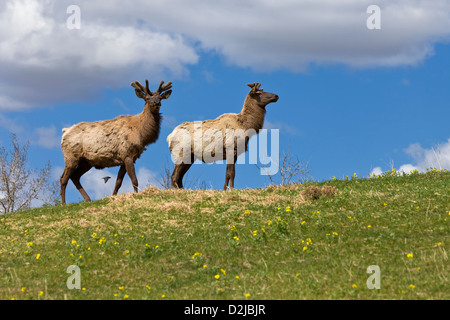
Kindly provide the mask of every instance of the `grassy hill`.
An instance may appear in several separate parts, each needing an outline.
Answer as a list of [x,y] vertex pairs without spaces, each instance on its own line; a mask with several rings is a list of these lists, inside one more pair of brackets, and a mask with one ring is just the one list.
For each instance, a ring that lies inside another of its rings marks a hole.
[[[0,299],[450,299],[449,259],[450,239],[450,172],[431,170],[422,174],[401,175],[388,171],[378,178],[335,180],[230,192],[162,190],[151,187],[138,194],[126,194],[93,202],[41,208],[0,217]],[[80,266],[82,289],[68,290],[66,283],[70,274],[65,271],[72,265]],[[380,269],[381,288],[369,290],[366,284],[368,278],[367,267],[377,265]]]

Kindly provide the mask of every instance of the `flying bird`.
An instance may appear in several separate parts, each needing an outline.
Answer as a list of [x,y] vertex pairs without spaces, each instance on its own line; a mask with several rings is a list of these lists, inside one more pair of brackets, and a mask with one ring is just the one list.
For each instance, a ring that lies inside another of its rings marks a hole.
[[107,183],[107,181],[112,177],[108,176],[106,176],[101,179],[104,179],[104,182]]

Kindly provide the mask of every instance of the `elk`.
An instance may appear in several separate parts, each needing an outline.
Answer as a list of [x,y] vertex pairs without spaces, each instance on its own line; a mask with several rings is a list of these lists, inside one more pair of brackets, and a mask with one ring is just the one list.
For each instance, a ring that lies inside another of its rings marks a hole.
[[126,172],[130,178],[135,192],[138,192],[138,182],[135,172],[134,163],[146,149],[145,147],[158,139],[162,117],[160,110],[162,100],[169,98],[172,92],[172,81],[165,84],[162,80],[155,92],[150,91],[148,79],[145,87],[137,81],[130,84],[135,88],[136,96],[144,100],[145,104],[142,113],[135,115],[119,116],[111,120],[92,122],[81,122],[69,128],[64,128],[61,144],[61,148],[64,156],[65,166],[63,173],[60,179],[61,187],[60,195],[63,204],[65,204],[65,189],[70,178],[85,200],[90,202],[90,198],[80,183],[80,177],[92,168],[101,169],[109,167],[120,166],[118,173],[113,195],[117,194]]
[[176,127],[173,131],[167,138],[170,151],[175,162],[175,166],[171,178],[173,188],[183,189],[182,179],[191,166],[194,161],[198,159],[205,163],[209,163],[221,160],[226,160],[227,165],[224,185],[223,190],[226,191],[230,183],[230,189],[234,189],[235,167],[235,163],[238,155],[248,150],[248,142],[252,135],[257,134],[263,126],[267,104],[278,101],[278,95],[264,91],[260,87],[261,83],[253,83],[248,85],[251,89],[246,98],[242,109],[240,113],[226,113],[213,120],[206,120],[199,122],[185,122]]

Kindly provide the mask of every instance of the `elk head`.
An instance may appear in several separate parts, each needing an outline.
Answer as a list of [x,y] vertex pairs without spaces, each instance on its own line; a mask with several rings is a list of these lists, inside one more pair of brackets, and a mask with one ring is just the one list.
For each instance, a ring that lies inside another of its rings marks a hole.
[[137,97],[145,100],[147,105],[152,113],[159,113],[161,105],[161,100],[169,98],[172,92],[171,88],[173,83],[171,81],[164,85],[164,81],[161,81],[158,88],[155,92],[150,91],[149,84],[148,80],[146,80],[146,85],[145,87],[137,81],[130,84],[135,88],[135,92]]
[[266,105],[270,103],[275,102],[279,99],[278,95],[268,92],[264,92],[264,90],[260,88],[261,84],[259,83],[254,83],[250,84],[251,83],[247,84],[251,89],[249,93],[249,94],[252,98],[256,100],[257,104],[262,108],[265,108]]

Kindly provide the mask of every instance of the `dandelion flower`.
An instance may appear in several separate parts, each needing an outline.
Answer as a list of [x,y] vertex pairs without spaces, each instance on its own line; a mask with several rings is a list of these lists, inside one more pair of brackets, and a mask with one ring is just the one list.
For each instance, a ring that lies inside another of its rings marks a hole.
[[247,211],[246,209],[244,213],[248,215],[249,213],[250,215],[250,212],[247,208]]
[[213,277],[218,280],[219,278],[220,280],[220,275],[218,274],[217,274]]
[[43,296],[44,294],[43,290],[42,292],[41,290],[39,293],[39,296]]
[[356,284],[352,284],[352,288],[355,288],[356,290],[357,286]]
[[409,253],[405,256],[409,259],[412,259],[413,258],[413,254],[411,253]]
[[252,295],[250,293],[246,293],[245,296],[247,298],[248,298]]
[[38,253],[36,256],[36,260],[39,260],[41,255]]
[[415,289],[415,285],[411,284],[408,286],[412,289]]
[[287,208],[286,206],[286,212],[291,212],[291,209],[289,205]]

